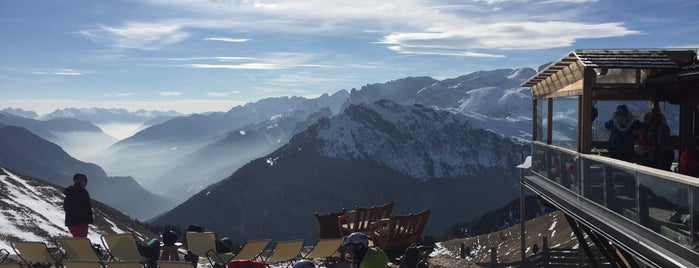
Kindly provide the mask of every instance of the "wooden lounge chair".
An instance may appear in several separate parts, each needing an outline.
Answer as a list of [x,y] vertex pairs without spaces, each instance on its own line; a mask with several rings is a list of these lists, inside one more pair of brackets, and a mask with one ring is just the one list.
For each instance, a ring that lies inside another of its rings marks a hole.
[[398,257],[409,247],[419,239],[426,225],[429,216],[430,210],[427,209],[416,214],[404,215],[392,215],[387,219],[381,220],[372,225],[371,234],[374,244],[384,250],[392,260]]
[[354,232],[368,232],[371,228],[371,224],[377,221],[388,217],[392,213],[393,201],[380,206],[366,207],[357,207],[352,211],[347,212],[343,215],[338,217],[338,226],[343,236],[347,235]]
[[333,212],[323,215],[321,215],[317,212],[314,213],[318,227],[318,235],[319,239],[340,238],[343,236],[339,228],[338,223],[338,217],[343,215],[347,213],[346,209],[343,208],[341,212]]
[[303,256],[304,259],[308,259],[310,260],[324,258],[329,258],[339,252],[343,239],[341,238],[334,238],[332,239],[319,239],[313,247],[307,254]]
[[284,262],[289,262],[291,263],[299,257],[302,248],[305,240],[299,239],[297,240],[279,241],[275,243],[274,247],[270,253],[263,261],[268,267],[273,264]]
[[197,268],[190,262],[189,262],[169,261],[161,261],[157,264],[159,264],[159,268]]
[[15,252],[26,265],[30,267],[34,264],[55,265],[56,268],[60,268],[62,265],[62,261],[65,256],[61,252],[57,250],[54,252],[50,250],[44,242],[22,241],[16,241],[12,242],[12,246]]
[[101,262],[97,261],[76,261],[71,260],[63,262],[63,266],[65,268],[104,268],[103,264]]
[[[59,246],[63,249],[65,253],[67,258],[72,261],[97,261],[102,262],[103,260],[95,251],[92,246],[91,241],[87,238],[81,237],[79,238],[61,238],[56,241]],[[108,259],[108,256],[105,256],[105,259]]]
[[271,241],[270,239],[265,239],[261,240],[252,240],[248,241],[242,246],[237,254],[232,258],[235,260],[253,260],[258,258],[264,251]]
[[145,262],[146,258],[141,255],[138,248],[137,241],[136,237],[131,233],[123,233],[119,234],[110,234],[102,235],[101,239],[103,244],[110,256],[109,260],[114,261],[126,261]]
[[[127,261],[125,262],[107,262],[106,264],[106,268],[143,268],[145,267],[143,263],[139,262],[135,262]],[[68,268],[70,267],[65,267]]]
[[0,268],[23,268],[21,264],[16,262],[10,262],[6,263],[0,263]]
[[194,254],[201,257],[206,257],[209,262],[214,267],[216,264],[223,265],[227,264],[235,255],[231,253],[217,253],[216,246],[216,234],[212,232],[186,232],[186,239],[189,252],[190,251]]

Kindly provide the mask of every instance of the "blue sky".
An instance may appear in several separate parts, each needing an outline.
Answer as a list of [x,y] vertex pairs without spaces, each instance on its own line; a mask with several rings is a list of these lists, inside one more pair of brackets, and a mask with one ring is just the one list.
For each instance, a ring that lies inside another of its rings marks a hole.
[[557,0],[539,1],[520,0],[430,1],[403,0],[395,1],[332,1],[328,0],[270,1],[217,1],[161,0],[106,1],[7,0],[0,3],[0,109],[10,107],[32,110],[40,114],[67,107],[87,108],[91,107],[170,110],[186,113],[227,110],[234,106],[268,97],[287,96],[317,97],[322,94],[412,76],[429,76],[439,79],[452,78],[475,71],[504,68],[537,67],[578,48],[656,48],[699,47],[699,0],[634,1]]

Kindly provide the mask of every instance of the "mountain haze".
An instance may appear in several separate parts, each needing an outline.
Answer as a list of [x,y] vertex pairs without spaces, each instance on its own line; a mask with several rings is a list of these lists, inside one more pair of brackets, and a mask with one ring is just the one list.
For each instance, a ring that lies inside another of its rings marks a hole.
[[[36,178],[44,178],[46,182],[65,187],[72,184],[72,177],[77,171],[88,175],[90,190],[92,197],[110,205],[135,218],[146,219],[152,215],[152,210],[163,211],[173,205],[170,201],[144,190],[132,177],[109,177],[102,168],[94,164],[80,161],[70,156],[59,146],[43,139],[24,128],[13,126],[2,126],[0,130],[0,166],[8,168]],[[129,198],[124,198],[124,193],[128,193]],[[148,206],[140,206],[134,204],[148,204]]]
[[435,235],[454,223],[465,221],[509,201],[516,195],[518,172],[513,168],[519,161],[519,153],[526,149],[525,145],[485,130],[471,128],[467,117],[446,111],[436,110],[419,105],[405,106],[384,100],[371,104],[350,105],[342,114],[320,119],[306,130],[294,136],[289,143],[265,157],[256,159],[242,167],[226,179],[205,189],[174,209],[154,220],[154,224],[172,224],[177,225],[200,224],[238,241],[269,237],[280,240],[296,238],[313,239],[317,237],[313,212],[325,213],[355,206],[369,206],[395,201],[394,214],[406,214],[430,208],[432,211],[425,234]]

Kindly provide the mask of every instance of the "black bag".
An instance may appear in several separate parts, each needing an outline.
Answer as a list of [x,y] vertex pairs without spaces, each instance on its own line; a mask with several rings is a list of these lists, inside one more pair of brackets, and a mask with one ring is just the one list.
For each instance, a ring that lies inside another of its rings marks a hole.
[[170,230],[166,231],[165,231],[161,234],[163,241],[164,246],[172,246],[177,242],[178,238],[177,234],[174,232]]

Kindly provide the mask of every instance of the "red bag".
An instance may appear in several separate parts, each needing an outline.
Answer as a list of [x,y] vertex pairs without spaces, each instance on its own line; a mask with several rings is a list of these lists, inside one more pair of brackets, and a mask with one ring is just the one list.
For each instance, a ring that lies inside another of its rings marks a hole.
[[231,260],[228,264],[228,268],[265,268],[265,264],[263,262],[250,260]]

